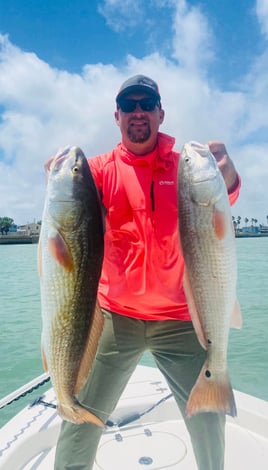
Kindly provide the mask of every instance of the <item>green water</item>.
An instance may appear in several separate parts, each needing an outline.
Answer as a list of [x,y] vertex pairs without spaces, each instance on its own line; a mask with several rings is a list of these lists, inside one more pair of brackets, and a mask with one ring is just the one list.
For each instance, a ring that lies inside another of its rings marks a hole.
[[[39,281],[37,271],[37,245],[0,245],[0,320],[1,324],[0,337],[0,398],[10,393],[35,377],[43,373],[40,352],[41,318],[40,304]],[[254,239],[255,238],[236,239],[238,259],[238,296],[243,316],[243,330],[231,330],[229,348],[229,366],[232,384],[235,389],[251,394],[268,401],[268,277],[267,270],[268,238]],[[0,427],[20,409],[42,393],[44,388],[38,390],[15,403],[0,410]],[[153,365],[150,354],[146,353],[142,360],[142,364]]]

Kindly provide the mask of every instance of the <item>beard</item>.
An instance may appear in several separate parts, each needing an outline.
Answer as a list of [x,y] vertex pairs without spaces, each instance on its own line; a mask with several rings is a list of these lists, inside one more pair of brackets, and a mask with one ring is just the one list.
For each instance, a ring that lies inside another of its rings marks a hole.
[[141,126],[137,126],[133,125],[130,123],[127,129],[127,134],[130,141],[134,143],[142,143],[147,141],[151,135],[151,130],[149,124]]

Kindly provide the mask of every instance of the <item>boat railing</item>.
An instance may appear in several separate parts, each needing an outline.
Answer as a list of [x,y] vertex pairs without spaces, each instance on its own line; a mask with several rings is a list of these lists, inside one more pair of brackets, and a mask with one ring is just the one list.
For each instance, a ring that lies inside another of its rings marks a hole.
[[30,381],[1,399],[0,402],[0,409],[1,409],[19,399],[23,397],[42,386],[47,382],[50,380],[50,376],[48,373],[44,373]]
[[[0,400],[0,409],[1,409],[19,399],[23,397],[42,386],[51,379],[49,373],[44,373],[37,377],[11,393]],[[172,393],[170,393],[152,405],[141,412],[136,412],[122,419],[118,422],[113,422],[108,420],[106,424],[109,427],[122,427],[142,417],[172,397]],[[44,401],[42,396],[36,399],[31,405],[42,404],[48,407],[56,408],[56,405],[48,402]]]

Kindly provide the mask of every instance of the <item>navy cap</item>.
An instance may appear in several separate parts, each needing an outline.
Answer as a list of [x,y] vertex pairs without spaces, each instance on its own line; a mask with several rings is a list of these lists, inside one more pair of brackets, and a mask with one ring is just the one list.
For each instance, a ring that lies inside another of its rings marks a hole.
[[143,93],[147,93],[158,98],[159,102],[161,99],[158,86],[156,82],[150,78],[146,76],[142,75],[136,75],[131,77],[122,84],[116,97],[117,104],[120,100],[120,99],[130,93],[137,93],[141,92]]

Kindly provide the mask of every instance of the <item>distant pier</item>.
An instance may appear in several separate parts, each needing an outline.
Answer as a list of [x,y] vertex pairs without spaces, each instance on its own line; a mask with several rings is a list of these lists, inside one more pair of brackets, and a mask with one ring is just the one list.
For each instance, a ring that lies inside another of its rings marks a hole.
[[237,232],[236,230],[235,235],[235,237],[238,238],[257,238],[268,237],[268,232],[245,232],[241,231]]
[[17,234],[4,235],[0,235],[0,245],[6,245],[25,244],[33,244],[38,243],[39,237],[38,235],[20,235],[16,233]]

